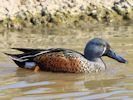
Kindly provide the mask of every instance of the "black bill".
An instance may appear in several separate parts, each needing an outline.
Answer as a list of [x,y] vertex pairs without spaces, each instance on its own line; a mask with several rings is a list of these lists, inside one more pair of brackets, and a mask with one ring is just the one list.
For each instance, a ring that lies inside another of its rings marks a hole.
[[107,56],[116,60],[119,62],[123,63],[127,63],[129,62],[122,57],[117,54],[113,51],[112,50],[108,50],[108,52],[106,54]]

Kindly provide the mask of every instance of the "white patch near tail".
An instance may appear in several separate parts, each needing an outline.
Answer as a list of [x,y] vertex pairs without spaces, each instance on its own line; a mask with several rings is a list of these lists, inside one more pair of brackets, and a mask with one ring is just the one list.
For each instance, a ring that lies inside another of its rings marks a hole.
[[25,63],[24,67],[30,69],[34,68],[36,65],[36,63],[34,62],[25,62]]

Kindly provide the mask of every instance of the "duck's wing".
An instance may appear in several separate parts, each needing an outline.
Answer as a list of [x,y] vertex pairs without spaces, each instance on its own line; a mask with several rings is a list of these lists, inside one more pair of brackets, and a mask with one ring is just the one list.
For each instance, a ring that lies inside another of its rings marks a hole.
[[39,51],[47,51],[51,49],[38,49],[26,48],[10,48],[13,49],[24,52],[25,53],[33,52],[37,51],[41,52]]
[[54,53],[58,52],[62,52],[66,50],[67,49],[62,48],[58,48],[44,49],[36,49],[22,48],[15,48],[13,49],[19,50],[25,52],[21,54],[12,54],[4,53],[7,55],[11,57],[11,58],[19,67],[32,69],[32,68],[36,66],[36,62],[34,62],[33,58],[34,60],[34,58],[43,54],[46,54],[56,52]]

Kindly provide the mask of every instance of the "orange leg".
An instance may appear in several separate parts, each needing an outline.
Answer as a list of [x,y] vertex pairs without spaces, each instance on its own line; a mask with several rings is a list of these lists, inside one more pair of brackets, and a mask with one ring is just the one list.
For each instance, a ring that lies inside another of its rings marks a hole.
[[39,72],[40,71],[40,67],[39,66],[35,66],[34,72]]

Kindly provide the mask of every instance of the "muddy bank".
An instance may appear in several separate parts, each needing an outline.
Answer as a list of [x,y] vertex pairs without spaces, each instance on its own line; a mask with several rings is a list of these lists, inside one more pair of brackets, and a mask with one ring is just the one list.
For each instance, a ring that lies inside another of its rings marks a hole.
[[0,3],[0,24],[5,27],[19,29],[21,29],[25,27],[40,26],[50,27],[54,25],[60,25],[64,24],[69,25],[69,24],[74,25],[78,25],[82,23],[89,23],[93,24],[102,23],[111,24],[113,23],[118,24],[122,24],[126,22],[131,22],[132,24],[133,18],[133,1],[131,0],[109,0],[111,1],[105,0],[57,0],[1,0]]

